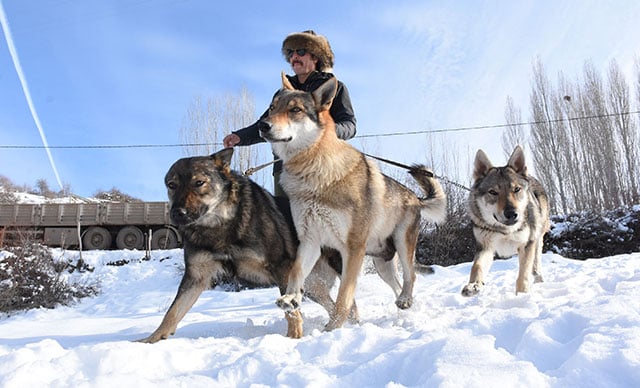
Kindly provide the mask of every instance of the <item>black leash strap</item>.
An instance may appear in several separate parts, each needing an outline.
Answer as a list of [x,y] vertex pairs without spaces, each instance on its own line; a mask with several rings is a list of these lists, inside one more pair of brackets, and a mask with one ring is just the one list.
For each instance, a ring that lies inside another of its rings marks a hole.
[[[436,175],[433,172],[421,169],[417,169],[413,167],[394,161],[376,156],[365,153],[361,153],[366,156],[377,160],[409,171],[421,173],[429,177],[433,177],[441,180],[445,182],[465,190],[470,191],[470,189],[463,185],[453,181],[449,180],[448,178]],[[247,169],[244,173],[245,176],[249,176],[260,170],[269,166],[281,160],[282,159],[274,159],[274,160],[255,167],[251,167]]]
[[[366,156],[375,159],[379,161],[399,167],[404,169],[413,171],[417,171],[416,169],[404,164],[394,161],[386,159],[365,153],[362,154]],[[432,172],[424,170],[418,170],[422,173],[428,176],[429,177],[433,177],[440,178],[435,176]]]
[[463,185],[456,182],[452,181],[445,177],[439,176],[429,171],[422,170],[418,170],[407,165],[394,161],[386,159],[365,153],[362,154],[366,156],[388,164],[389,164],[411,171],[419,171],[428,176],[429,177],[434,177],[445,182],[470,192],[470,189]]

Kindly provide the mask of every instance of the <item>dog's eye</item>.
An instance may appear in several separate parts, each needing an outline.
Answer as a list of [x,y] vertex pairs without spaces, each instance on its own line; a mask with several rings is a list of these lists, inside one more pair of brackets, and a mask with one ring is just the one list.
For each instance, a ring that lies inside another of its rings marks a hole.
[[274,110],[274,106],[275,105],[271,104],[268,109],[269,111],[270,112]]
[[175,190],[177,188],[177,184],[175,182],[171,181],[166,183],[166,187],[171,190]]
[[194,182],[194,186],[196,187],[200,187],[204,185],[205,183],[205,181],[203,180],[197,180]]
[[515,187],[513,190],[514,193],[519,193],[521,190],[521,188],[519,187]]
[[290,112],[293,113],[298,113],[302,111],[302,109],[298,107],[294,107],[290,109]]
[[492,189],[491,189],[487,191],[489,192],[488,193],[494,196],[497,196],[498,194],[498,192],[496,190]]

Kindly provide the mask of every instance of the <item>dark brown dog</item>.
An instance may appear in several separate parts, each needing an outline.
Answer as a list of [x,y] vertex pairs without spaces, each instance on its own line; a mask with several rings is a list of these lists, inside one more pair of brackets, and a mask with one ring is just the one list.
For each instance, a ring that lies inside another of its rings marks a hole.
[[[221,278],[231,278],[247,284],[263,286],[277,285],[282,295],[285,291],[289,273],[294,263],[298,243],[292,222],[288,222],[271,194],[244,176],[230,169],[233,148],[228,148],[206,157],[192,157],[180,159],[172,165],[165,178],[170,205],[171,222],[179,226],[184,242],[185,271],[174,300],[158,328],[141,342],[153,343],[166,338],[175,333],[177,325],[204,291]],[[323,261],[312,270],[313,275],[305,285],[305,294],[325,307],[330,314],[335,306],[329,292],[337,276],[341,263],[339,254],[334,251],[323,255]],[[302,319],[299,312],[284,313],[289,325],[287,335],[296,338],[302,337]],[[330,259],[336,270],[328,265]],[[352,315],[357,316],[355,308]],[[285,210],[289,204],[283,204]]]

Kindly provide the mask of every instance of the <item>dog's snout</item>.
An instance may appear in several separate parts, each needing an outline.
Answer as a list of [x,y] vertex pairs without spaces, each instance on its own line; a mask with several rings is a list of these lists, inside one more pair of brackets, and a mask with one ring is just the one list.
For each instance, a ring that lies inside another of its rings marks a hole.
[[172,208],[170,212],[170,217],[173,223],[180,225],[188,222],[187,211],[185,208]]
[[265,121],[261,120],[260,122],[259,120],[258,127],[259,131],[265,133],[270,131],[271,129],[271,124]]

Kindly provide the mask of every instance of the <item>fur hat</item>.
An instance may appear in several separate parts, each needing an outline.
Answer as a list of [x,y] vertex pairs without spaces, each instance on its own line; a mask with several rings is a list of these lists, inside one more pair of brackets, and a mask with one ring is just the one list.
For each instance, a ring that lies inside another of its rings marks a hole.
[[287,36],[283,42],[282,47],[282,53],[288,62],[287,50],[306,49],[318,59],[316,67],[317,71],[329,72],[333,68],[334,60],[334,55],[328,41],[324,36],[316,34],[313,30],[308,30],[298,33],[293,33]]

